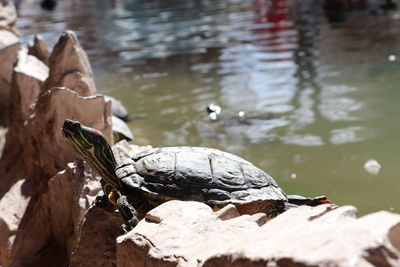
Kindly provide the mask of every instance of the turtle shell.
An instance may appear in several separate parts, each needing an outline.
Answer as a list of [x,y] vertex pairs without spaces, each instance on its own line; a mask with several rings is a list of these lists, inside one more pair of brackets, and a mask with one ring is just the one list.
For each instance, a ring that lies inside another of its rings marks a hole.
[[256,210],[264,210],[266,204],[274,206],[278,205],[283,206],[283,202],[287,200],[285,193],[279,187],[272,177],[249,162],[235,155],[215,149],[199,147],[162,147],[144,151],[133,156],[130,163],[117,168],[117,174],[128,187],[142,190],[148,198],[162,202],[170,199],[191,200],[204,202],[215,208],[219,208],[228,204],[241,205],[253,203],[252,207],[260,205]]

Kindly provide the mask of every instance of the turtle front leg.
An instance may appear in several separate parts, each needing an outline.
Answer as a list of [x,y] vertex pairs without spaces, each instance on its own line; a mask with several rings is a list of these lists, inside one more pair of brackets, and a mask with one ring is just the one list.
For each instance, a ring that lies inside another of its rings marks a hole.
[[101,183],[103,191],[98,194],[96,198],[96,206],[102,207],[104,208],[110,205],[110,203],[117,208],[119,212],[122,216],[125,221],[125,223],[121,225],[121,233],[126,233],[131,230],[137,225],[138,221],[138,214],[135,208],[129,203],[127,196],[123,195],[109,184],[101,178]]
[[137,210],[132,206],[128,200],[127,196],[123,195],[122,195],[118,198],[117,202],[117,206],[119,211],[123,217],[125,221],[125,223],[121,225],[121,233],[124,234],[128,232],[134,228],[138,223],[139,222]]
[[116,199],[119,197],[115,197],[116,191],[115,193],[111,185],[107,183],[104,179],[102,179],[100,180],[102,188],[102,193],[101,191],[97,194],[95,202],[95,205],[99,207],[105,208],[109,206],[110,204],[110,202],[113,206],[117,207],[116,203]]

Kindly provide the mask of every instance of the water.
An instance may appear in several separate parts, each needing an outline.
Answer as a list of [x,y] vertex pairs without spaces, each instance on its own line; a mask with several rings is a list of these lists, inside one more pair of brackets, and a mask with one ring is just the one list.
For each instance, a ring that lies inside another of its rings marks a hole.
[[[230,0],[178,1],[66,1],[60,1],[55,11],[42,11],[36,2],[21,2],[19,24],[23,40],[31,40],[33,33],[40,32],[52,47],[62,30],[73,29],[90,57],[99,91],[119,98],[128,108],[132,115],[146,117],[129,122],[137,144],[158,146],[185,145],[214,147],[240,155],[271,174],[287,192],[308,195],[326,194],[334,203],[357,205],[361,214],[382,209],[400,212],[400,168],[398,161],[400,150],[399,134],[400,94],[400,11],[392,11],[375,17],[364,10],[348,13],[346,22],[339,24],[329,24],[318,1],[309,0],[298,6],[295,1]],[[205,108],[210,102],[222,106],[223,120],[213,123],[207,118]],[[369,173],[363,166],[370,158],[382,165],[377,175]],[[243,121],[236,118],[240,111],[246,112]]]

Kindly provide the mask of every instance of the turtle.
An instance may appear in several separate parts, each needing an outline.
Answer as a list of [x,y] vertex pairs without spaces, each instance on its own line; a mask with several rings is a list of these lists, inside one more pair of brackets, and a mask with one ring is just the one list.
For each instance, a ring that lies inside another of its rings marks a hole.
[[105,198],[117,208],[125,221],[121,226],[121,231],[125,233],[133,229],[142,217],[153,208],[169,200],[175,199],[182,200],[190,200],[202,202],[217,210],[229,204],[234,204],[240,214],[252,214],[263,212],[271,219],[289,208],[304,204],[312,206],[331,202],[324,196],[310,198],[294,195],[286,195],[272,177],[246,160],[227,152],[212,148],[182,146],[153,148],[140,152],[125,160],[117,166],[112,150],[104,135],[100,131],[83,125],[79,121],[65,120],[62,131],[64,137],[79,157],[87,161],[89,165],[99,173]]

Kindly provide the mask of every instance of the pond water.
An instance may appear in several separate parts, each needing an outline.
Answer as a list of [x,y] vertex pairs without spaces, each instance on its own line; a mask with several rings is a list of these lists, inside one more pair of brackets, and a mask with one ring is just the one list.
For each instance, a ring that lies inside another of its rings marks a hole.
[[[325,193],[334,203],[357,205],[361,214],[382,209],[400,212],[400,118],[400,26],[400,11],[393,10],[376,15],[361,7],[357,10],[346,13],[346,20],[342,23],[329,24],[319,0],[302,1],[300,6],[296,1],[230,0],[202,0],[157,1],[153,0],[109,1],[102,0],[82,1],[60,0],[54,11],[42,10],[36,1],[22,1],[19,6],[19,26],[24,42],[31,40],[34,33],[39,33],[52,47],[64,29],[71,29],[76,32],[92,63],[99,92],[109,94],[121,100],[128,108],[132,115],[141,117],[128,123],[135,136],[135,144],[159,146],[185,145],[214,147],[242,156],[273,176],[286,192],[311,196]],[[222,107],[221,120],[214,122],[207,118],[206,105],[214,102]],[[371,159],[381,166],[378,172],[366,171],[365,164]],[[244,116],[238,119],[239,112],[244,112]]]

